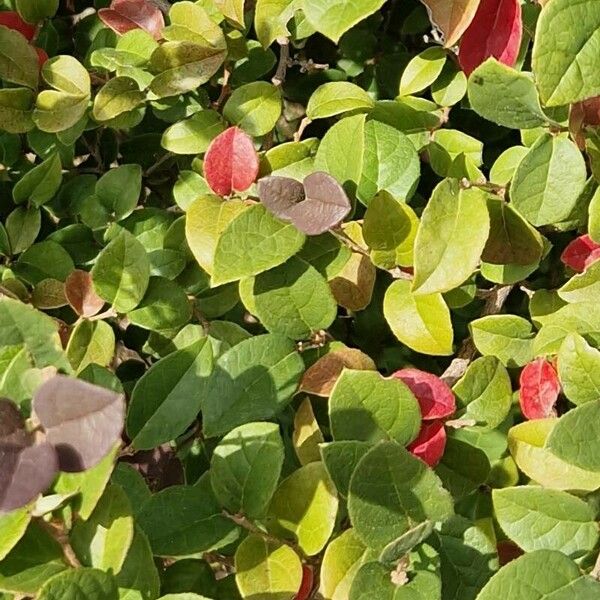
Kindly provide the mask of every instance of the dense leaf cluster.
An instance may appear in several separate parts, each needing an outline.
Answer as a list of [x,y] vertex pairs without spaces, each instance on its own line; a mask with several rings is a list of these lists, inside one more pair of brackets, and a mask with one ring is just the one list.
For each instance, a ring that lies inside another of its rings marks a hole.
[[600,4],[588,0],[0,0],[0,600],[415,600],[592,600],[600,597],[600,380]]

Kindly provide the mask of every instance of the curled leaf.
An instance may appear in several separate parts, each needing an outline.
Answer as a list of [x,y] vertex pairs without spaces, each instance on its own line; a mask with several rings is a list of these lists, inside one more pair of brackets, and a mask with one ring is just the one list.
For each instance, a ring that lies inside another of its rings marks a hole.
[[415,456],[421,459],[432,468],[436,466],[443,456],[446,444],[446,433],[442,421],[423,422],[419,436],[408,446],[408,450]]
[[314,574],[312,568],[309,566],[304,564],[302,567],[302,581],[300,587],[296,595],[293,600],[308,600],[312,591],[314,583]]
[[61,471],[78,472],[95,466],[110,450],[120,438],[123,427],[125,406],[123,396],[105,388],[77,379],[57,375],[44,383],[35,393],[32,404],[34,413],[45,430],[47,441],[54,445],[58,455]]
[[405,368],[394,373],[393,377],[400,379],[407,385],[417,399],[421,408],[422,418],[426,420],[438,419],[450,416],[455,412],[456,408],[455,397],[451,390],[445,382],[435,375],[413,368]]
[[561,261],[575,271],[582,272],[591,264],[600,258],[600,244],[594,242],[587,233],[575,239],[568,244],[561,255]]
[[260,179],[258,186],[258,191],[260,199],[271,212],[280,219],[292,222],[299,230],[308,235],[319,235],[337,225],[347,216],[351,209],[351,204],[343,188],[333,177],[323,172],[315,172],[306,177],[302,183],[288,177],[270,176]]
[[98,15],[105,25],[121,35],[135,29],[142,29],[158,40],[162,37],[162,30],[165,25],[163,14],[154,3],[149,0],[113,0],[109,8],[99,9]]
[[541,419],[557,415],[554,407],[560,392],[560,383],[555,368],[545,359],[540,357],[526,365],[521,372],[520,379],[519,401],[523,415],[528,419]]
[[258,156],[254,147],[252,140],[247,134],[237,127],[231,127],[213,139],[205,154],[204,163],[204,173],[209,185],[214,192],[222,196],[228,195],[235,191],[241,192],[247,190],[255,180],[258,174],[259,166]]
[[459,63],[464,72],[469,75],[488,58],[493,57],[505,65],[514,66],[518,56],[521,42],[523,25],[522,26],[521,5],[519,0],[481,0],[474,18],[462,37],[459,48]]
[[445,47],[453,47],[469,25],[473,18],[479,4],[479,0],[420,0],[427,8],[431,22],[443,33]]

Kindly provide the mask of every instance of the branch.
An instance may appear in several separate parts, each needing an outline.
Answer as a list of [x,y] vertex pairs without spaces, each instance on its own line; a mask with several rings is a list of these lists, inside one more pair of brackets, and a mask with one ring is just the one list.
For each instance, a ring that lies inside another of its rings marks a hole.
[[[470,336],[464,340],[456,358],[454,358],[441,377],[450,387],[464,375],[469,365],[475,357],[477,353],[472,337]],[[503,286],[495,286],[490,292],[488,296],[481,317],[499,314],[510,293],[514,287],[513,285],[507,285]]]

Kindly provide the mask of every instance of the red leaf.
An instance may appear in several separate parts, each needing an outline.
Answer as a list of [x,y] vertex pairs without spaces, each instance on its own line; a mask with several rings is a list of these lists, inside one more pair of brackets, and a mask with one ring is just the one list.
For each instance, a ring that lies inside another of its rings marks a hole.
[[442,421],[423,422],[419,436],[408,446],[408,450],[415,456],[421,459],[432,468],[438,464],[444,453],[446,442],[446,433]]
[[413,368],[405,368],[394,373],[393,376],[402,380],[409,388],[418,400],[420,406],[423,420],[429,420],[443,418],[452,415],[456,409],[455,399],[451,390],[445,382],[435,375]]
[[314,583],[314,576],[312,568],[306,565],[303,565],[303,576],[300,588],[297,593],[293,600],[307,600],[309,597],[313,587]]
[[248,189],[257,178],[259,167],[258,155],[254,147],[252,140],[247,134],[237,127],[230,127],[213,140],[206,152],[204,160],[204,173],[209,185],[214,192],[222,196],[230,195],[234,191],[242,192]]
[[560,385],[557,373],[553,366],[543,358],[538,358],[523,368],[520,377],[519,399],[522,412],[527,419],[539,419],[557,415],[554,408],[560,391]]
[[600,244],[595,243],[587,234],[581,236],[570,242],[564,250],[561,256],[561,261],[575,271],[579,272],[583,272],[587,266],[600,257],[596,251],[600,250]]
[[39,67],[41,68],[48,59],[48,55],[44,49],[37,47],[35,47],[38,57]]
[[165,25],[163,14],[157,7],[157,6],[148,0],[113,0],[111,4],[110,8],[100,9],[98,15],[105,25],[112,29],[119,34],[123,34],[134,29],[142,29],[158,40],[162,38],[162,30]]
[[500,62],[509,66],[514,66],[519,52],[522,35],[522,27],[521,6],[519,0],[481,0],[474,18],[462,37],[459,48],[459,63],[464,72],[468,75],[487,59],[493,56]]
[[36,26],[25,22],[17,12],[11,11],[0,11],[0,24],[10,29],[20,32],[27,40],[31,41],[35,34]]

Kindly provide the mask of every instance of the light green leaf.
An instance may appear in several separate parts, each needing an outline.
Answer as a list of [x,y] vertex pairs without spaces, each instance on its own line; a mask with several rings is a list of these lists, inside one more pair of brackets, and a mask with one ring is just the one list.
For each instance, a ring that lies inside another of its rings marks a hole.
[[200,411],[201,396],[199,392],[206,378],[210,375],[213,365],[212,348],[206,337],[186,347],[171,353],[154,364],[137,382],[132,393],[127,416],[127,431],[135,449],[151,449],[176,438],[184,432],[197,416]]
[[200,154],[206,151],[212,139],[222,132],[225,128],[222,118],[216,111],[210,110],[203,110],[193,115],[188,119],[179,122],[166,129],[162,137],[161,145],[167,150],[176,154]]
[[218,359],[213,372],[207,383],[202,400],[203,425],[204,435],[211,437],[225,433],[237,426],[253,421],[270,419],[282,410],[290,401],[297,388],[304,366],[294,343],[281,335],[267,334],[252,337],[235,345]]
[[23,85],[34,90],[38,87],[39,69],[38,56],[33,46],[29,44],[25,37],[21,33],[2,25],[0,28],[0,78],[4,80],[19,85]]
[[401,96],[406,96],[418,93],[424,90],[428,87],[439,77],[446,62],[446,53],[443,48],[434,46],[426,49],[411,59],[401,75],[399,92]]
[[357,85],[349,82],[329,82],[319,86],[311,96],[308,103],[306,111],[307,116],[312,120],[330,117],[346,112],[353,111],[367,111],[374,106],[374,102],[367,92]]
[[98,569],[83,568],[68,570],[49,579],[40,590],[38,598],[42,600],[63,600],[67,598],[76,598],[84,593],[85,600],[118,600],[118,588],[113,574],[104,572]]
[[[532,64],[542,102],[548,106],[560,106],[600,95],[600,75],[597,70],[595,48],[600,38],[600,12],[596,3],[592,0],[582,0],[575,2],[568,0],[556,0],[543,9],[537,24],[533,47]],[[564,31],[571,31],[572,35],[564,35]]]
[[126,313],[133,309],[141,302],[148,286],[150,275],[150,266],[146,251],[140,242],[128,231],[123,230],[102,250],[97,259],[91,272],[96,293],[102,298],[113,305],[114,309],[119,312]]
[[541,549],[559,551],[572,558],[580,557],[593,549],[598,539],[598,529],[594,520],[594,513],[588,504],[582,500],[565,492],[532,486],[523,486],[492,490],[494,514],[504,532],[526,552],[530,552]]
[[232,22],[235,26],[243,28],[244,26],[244,8],[245,0],[214,0],[214,3],[225,17],[228,20]]
[[348,505],[349,514],[356,535],[368,546],[379,550],[420,523],[429,520],[434,522],[443,521],[452,514],[453,503],[450,494],[443,488],[440,480],[423,462],[413,456],[399,444],[390,441],[380,443],[367,453],[359,462],[351,478]]
[[145,97],[145,93],[139,89],[137,82],[129,77],[115,77],[107,82],[98,92],[95,97],[92,112],[94,119],[101,122],[108,121],[134,109],[144,101]]
[[[468,95],[471,106],[479,115],[486,119],[502,126],[514,129],[530,129],[544,125],[548,120],[542,110],[533,78],[529,73],[518,71],[497,61],[495,58],[491,57],[474,70],[468,81]],[[502,102],[497,101],[502,97]]]
[[82,371],[90,364],[95,364],[106,367],[111,363],[115,349],[115,336],[113,330],[109,324],[101,320],[94,321],[82,320],[76,325],[71,334],[66,350],[68,358],[74,370],[78,373]]
[[574,598],[593,598],[600,593],[600,583],[589,576],[582,574],[577,564],[560,552],[549,550],[539,550],[526,554],[510,562],[494,575],[478,596],[476,600],[495,600],[502,598],[524,600],[570,600]]
[[524,318],[514,315],[492,315],[476,319],[469,324],[475,346],[483,356],[496,356],[506,367],[514,367],[523,366],[533,358],[532,350],[533,332],[531,323]]
[[407,445],[416,438],[420,428],[421,416],[419,405],[409,388],[398,378],[384,378],[376,371],[344,370],[334,386],[329,402],[329,415],[332,435],[335,441],[346,440],[356,440],[368,442],[377,442],[383,440],[393,440],[403,445]]
[[496,427],[506,419],[512,404],[512,384],[507,370],[495,356],[484,356],[471,363],[462,377],[454,386],[453,390],[461,417],[468,419],[474,419],[479,424],[491,429]]
[[452,355],[453,333],[450,312],[441,294],[421,295],[414,295],[411,291],[411,282],[406,280],[398,280],[393,282],[386,291],[383,307],[385,318],[396,337],[403,343],[413,350],[426,354],[437,355]]
[[274,494],[269,509],[268,526],[273,532],[282,537],[293,537],[306,555],[311,556],[317,554],[324,548],[334,529],[338,506],[337,493],[322,462],[313,462],[299,468],[281,482]]
[[561,287],[557,290],[560,298],[569,303],[589,302],[593,302],[598,298],[598,294],[600,290],[600,262],[594,262],[586,268],[584,272],[575,275]]
[[520,470],[533,480],[546,488],[577,491],[593,491],[600,488],[600,473],[585,470],[563,461],[544,446],[548,437],[559,420],[551,417],[551,419],[538,419],[524,422],[511,428],[508,434],[508,443],[511,454]]
[[498,185],[505,186],[510,182],[520,162],[529,151],[527,147],[523,146],[512,146],[503,152],[496,160],[492,166],[489,178],[491,183]]
[[214,269],[212,285],[219,285],[260,273],[283,263],[300,250],[306,237],[291,224],[283,222],[271,215],[262,204],[257,204],[240,213],[230,221],[221,234],[216,245],[214,257]]
[[588,402],[566,413],[560,418],[547,439],[545,447],[555,455],[567,463],[589,471],[600,472],[600,400]]
[[121,488],[117,485],[109,485],[87,521],[79,521],[74,525],[70,538],[71,543],[78,558],[84,566],[94,567],[104,570],[111,570],[117,574],[123,565],[133,539],[134,525],[131,506],[127,497]]
[[37,207],[41,206],[53,198],[60,186],[62,181],[62,168],[60,158],[58,153],[54,153],[44,161],[27,172],[16,184],[13,189],[13,200],[18,204],[28,202]]
[[485,193],[477,188],[461,189],[458,181],[448,179],[439,184],[434,191],[422,215],[415,243],[415,274],[412,288],[414,294],[422,295],[448,291],[459,286],[473,273],[477,266],[489,235],[490,222],[486,202]]
[[301,5],[308,21],[316,30],[337,43],[342,35],[358,23],[379,9],[383,5],[385,0],[362,0],[359,4],[348,0],[303,0]]
[[278,425],[271,423],[259,423],[245,424],[231,431],[219,442],[212,455],[210,473],[213,490],[218,501],[232,514],[242,513],[253,519],[264,517],[278,482],[284,458],[284,449]]
[[274,128],[281,114],[282,108],[282,100],[281,93],[278,87],[268,82],[260,81],[246,84],[236,89],[228,99],[223,109],[223,115],[231,123],[238,126],[251,136],[263,136]]
[[558,372],[563,392],[571,402],[577,405],[596,400],[600,400],[600,352],[587,343],[583,337],[574,333],[566,336],[560,348],[558,356]]
[[193,553],[206,552],[228,545],[237,539],[239,531],[234,522],[222,515],[222,510],[214,496],[207,476],[205,475],[193,486],[171,486],[153,495],[142,507],[137,515],[137,522],[144,531],[155,555],[164,556],[186,556]]
[[366,243],[372,250],[387,251],[394,251],[400,246],[404,246],[413,230],[413,222],[412,209],[405,204],[397,201],[388,192],[379,192],[370,202],[364,217],[362,232]]
[[258,535],[249,535],[240,545],[235,554],[236,583],[243,598],[255,600],[292,600],[300,587],[302,580],[302,564],[299,557],[289,546],[272,541],[268,541]]
[[33,112],[33,120],[37,126],[41,131],[52,133],[63,132],[76,125],[83,117],[87,108],[89,100],[89,96],[76,96],[61,91],[51,90],[44,90],[37,96],[35,109]]
[[539,137],[519,164],[513,177],[510,189],[511,204],[534,226],[540,226],[558,223],[568,218],[584,188],[587,178],[585,162],[581,153],[573,142],[562,137],[554,136],[546,133]]
[[31,516],[29,507],[25,507],[13,511],[9,513],[0,515],[0,561],[4,559],[23,536],[31,520]]
[[170,25],[163,29],[163,37],[169,41],[187,41],[192,42],[200,46],[222,50],[226,50],[226,41],[222,30],[212,18],[203,6],[189,1],[175,3],[169,10]]
[[252,314],[258,317],[269,332],[282,334],[293,339],[307,339],[313,333],[329,327],[337,316],[337,305],[325,280],[316,269],[299,257],[293,257],[283,264],[242,282],[240,293],[243,287],[249,298]]

